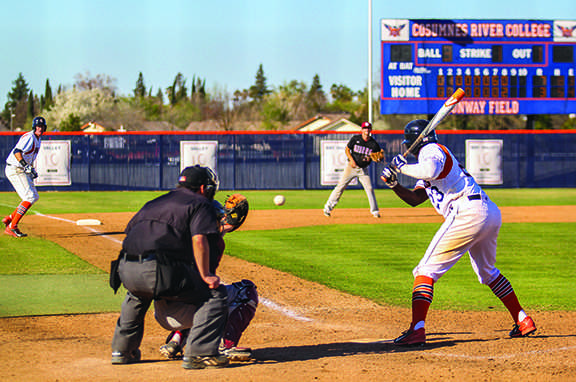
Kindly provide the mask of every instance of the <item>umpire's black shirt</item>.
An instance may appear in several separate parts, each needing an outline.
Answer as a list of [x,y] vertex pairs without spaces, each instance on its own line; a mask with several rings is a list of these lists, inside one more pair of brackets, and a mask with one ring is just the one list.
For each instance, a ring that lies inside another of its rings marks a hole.
[[[188,259],[194,264],[192,245],[192,236],[200,234],[206,235],[210,239],[219,236],[219,227],[215,210],[211,202],[207,198],[188,189],[181,187],[146,203],[141,209],[130,221],[125,230],[126,236],[123,242],[123,250],[129,255],[139,255],[157,251],[183,259]],[[211,249],[210,269],[215,267],[212,247]]]

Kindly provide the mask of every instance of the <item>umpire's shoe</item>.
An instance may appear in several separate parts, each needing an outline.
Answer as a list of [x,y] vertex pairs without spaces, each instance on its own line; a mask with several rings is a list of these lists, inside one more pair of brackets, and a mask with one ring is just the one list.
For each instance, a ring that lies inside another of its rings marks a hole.
[[227,357],[220,355],[214,356],[184,356],[182,366],[186,369],[194,369],[217,368],[223,368],[228,366],[230,361]]
[[130,364],[139,362],[141,359],[141,353],[139,349],[135,349],[137,350],[134,350],[129,353],[125,353],[118,351],[114,351],[112,352],[112,356],[111,363],[114,364]]
[[426,339],[425,328],[422,328],[415,330],[411,328],[406,331],[400,336],[394,340],[394,344],[398,346],[422,346],[426,343]]
[[252,351],[250,348],[242,347],[232,347],[228,348],[222,347],[219,350],[220,354],[226,357],[231,361],[247,362],[252,360]]

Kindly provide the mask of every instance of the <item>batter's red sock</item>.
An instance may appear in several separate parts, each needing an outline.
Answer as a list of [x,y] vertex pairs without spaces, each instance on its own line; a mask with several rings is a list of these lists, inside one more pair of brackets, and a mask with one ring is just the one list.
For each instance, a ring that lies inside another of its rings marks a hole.
[[494,294],[498,297],[509,311],[515,323],[519,323],[519,315],[522,310],[522,308],[514,291],[510,283],[501,273],[489,286]]
[[22,201],[20,204],[12,214],[12,221],[10,225],[11,229],[17,227],[18,223],[32,205],[30,202],[26,201]]
[[428,311],[433,299],[433,288],[434,280],[427,276],[422,276],[420,275],[415,277],[412,298],[412,320],[411,329],[420,322],[424,322],[426,319]]

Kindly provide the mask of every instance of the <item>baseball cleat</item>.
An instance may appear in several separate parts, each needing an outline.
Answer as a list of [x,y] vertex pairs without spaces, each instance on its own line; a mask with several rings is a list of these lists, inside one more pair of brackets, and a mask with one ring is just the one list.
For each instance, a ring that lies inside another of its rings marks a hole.
[[244,362],[252,360],[252,352],[250,348],[240,347],[222,348],[222,346],[219,350],[220,354],[226,357],[231,361],[237,361]]
[[12,236],[18,238],[20,238],[28,236],[27,234],[21,232],[18,228],[18,227],[11,228],[10,226],[7,226],[4,232],[4,233]]
[[323,212],[324,216],[329,217],[331,216],[331,211],[327,209],[324,209]]
[[381,216],[379,212],[377,211],[375,212],[372,213],[372,214],[374,218],[380,218]]
[[12,220],[11,216],[9,215],[7,216],[2,219],[2,223],[7,227],[9,226]]
[[227,357],[220,355],[215,356],[184,356],[183,360],[182,367],[186,369],[194,369],[217,368],[222,368],[228,366],[230,361]]
[[411,328],[406,331],[402,333],[402,335],[398,337],[394,340],[394,344],[398,346],[423,346],[426,342],[426,338],[425,329],[421,328],[417,330]]
[[518,324],[517,323],[509,334],[509,336],[513,338],[520,337],[524,337],[534,333],[537,329],[531,317],[527,316],[526,318]]
[[120,352],[121,351],[114,351],[112,352],[112,356],[111,363],[114,364],[127,364],[136,363],[140,361],[141,359],[141,353],[139,349],[138,349],[131,351],[129,354]]
[[169,359],[176,359],[181,358],[182,352],[182,348],[178,342],[174,341],[171,341],[166,344],[161,346],[159,350],[161,354],[165,357]]

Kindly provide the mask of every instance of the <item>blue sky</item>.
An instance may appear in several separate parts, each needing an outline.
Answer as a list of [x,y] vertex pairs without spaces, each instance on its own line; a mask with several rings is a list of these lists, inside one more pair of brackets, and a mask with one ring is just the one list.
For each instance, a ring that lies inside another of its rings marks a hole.
[[[132,94],[139,72],[143,73],[146,86],[156,90],[170,86],[179,71],[190,81],[194,75],[205,78],[209,90],[217,86],[230,92],[252,86],[258,66],[262,63],[269,86],[277,86],[294,79],[309,83],[317,73],[326,92],[335,83],[346,85],[356,91],[367,85],[368,77],[368,0],[238,0],[234,1],[158,0],[29,0],[2,3],[2,21],[0,25],[0,109],[3,109],[14,80],[21,71],[35,94],[43,94],[46,79],[50,80],[54,92],[59,84],[71,87],[77,73],[105,74],[115,78],[120,94]],[[569,0],[540,1],[534,0],[434,1],[426,0],[397,1],[373,0],[373,69],[375,80],[379,71],[379,20],[385,18],[490,19],[576,19],[576,2]]]

